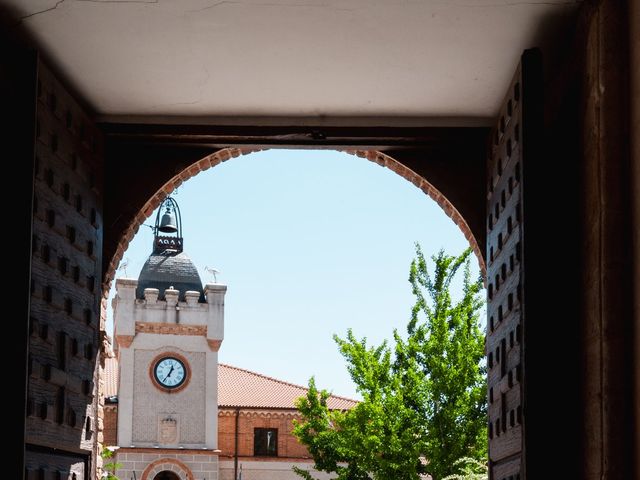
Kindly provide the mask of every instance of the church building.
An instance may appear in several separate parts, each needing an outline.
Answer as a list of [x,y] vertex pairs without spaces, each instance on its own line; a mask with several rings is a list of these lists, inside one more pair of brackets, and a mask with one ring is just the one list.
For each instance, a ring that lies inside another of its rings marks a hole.
[[[294,401],[308,392],[306,388],[218,362],[218,353],[224,338],[224,300],[227,286],[217,283],[209,283],[203,286],[196,267],[183,251],[182,223],[177,203],[169,196],[160,208],[156,220],[153,250],[137,279],[116,279],[116,296],[113,302],[114,334],[114,356],[106,359],[103,392],[105,400],[104,444],[118,446],[116,459],[121,465],[116,474],[123,480],[205,480],[297,479],[292,467],[311,469],[313,462],[305,448],[292,435],[293,419],[299,418]],[[354,400],[333,396],[329,400],[329,408],[345,410],[357,405]]]

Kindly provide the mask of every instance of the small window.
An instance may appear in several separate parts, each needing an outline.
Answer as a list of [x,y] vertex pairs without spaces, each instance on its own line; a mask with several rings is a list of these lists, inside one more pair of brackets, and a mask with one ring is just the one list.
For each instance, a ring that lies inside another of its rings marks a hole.
[[86,325],[90,325],[92,322],[92,313],[90,309],[85,309],[83,313],[84,319]]
[[501,341],[502,352],[502,356],[500,364],[501,366],[501,378],[505,376],[507,372],[507,360],[506,342],[506,338],[503,338]]
[[50,303],[52,302],[52,297],[53,295],[51,286],[44,286],[43,289],[43,298],[45,302]]
[[55,421],[57,424],[61,424],[64,422],[65,402],[65,387],[59,387],[56,397],[55,412]]
[[85,440],[87,440],[91,439],[93,431],[92,428],[92,424],[91,419],[88,415],[85,419],[85,429],[84,427],[85,433]]
[[51,134],[50,141],[50,145],[52,153],[56,153],[58,149],[58,136],[55,134]]
[[93,276],[87,276],[86,279],[86,286],[89,291],[93,293],[95,289],[95,277]]
[[64,303],[64,309],[66,314],[70,316],[72,316],[73,312],[73,302],[71,298],[65,298]]
[[45,244],[43,244],[41,250],[41,258],[44,263],[49,263],[51,255],[51,250],[49,246]]
[[68,426],[72,427],[72,428],[76,426],[76,421],[77,423],[75,411],[70,407],[68,407],[66,417],[66,422]]
[[40,324],[39,335],[42,340],[47,340],[48,338],[48,326],[46,323],[42,323]]
[[66,228],[66,232],[68,241],[72,244],[74,244],[76,240],[76,230],[73,226],[67,225]]
[[254,428],[254,456],[277,456],[277,444],[278,430],[276,429],[260,428]]
[[47,210],[46,215],[46,219],[47,223],[50,228],[53,228],[55,224],[55,220],[56,216],[54,211],[52,210]]
[[62,332],[58,332],[57,341],[57,354],[58,368],[64,371],[66,368],[66,360],[67,342],[67,338],[66,333],[61,331]]
[[45,181],[48,187],[52,187],[54,183],[54,171],[49,168],[45,170]]
[[63,275],[67,275],[66,274],[68,270],[68,266],[69,262],[67,258],[63,257],[58,257],[58,268],[59,272]]

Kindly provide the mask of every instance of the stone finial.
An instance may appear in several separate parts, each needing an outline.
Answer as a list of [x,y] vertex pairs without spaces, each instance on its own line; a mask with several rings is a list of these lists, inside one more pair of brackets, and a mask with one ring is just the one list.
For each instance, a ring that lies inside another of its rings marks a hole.
[[144,295],[145,301],[149,304],[155,304],[157,301],[159,294],[159,289],[155,288],[145,288],[144,291]]
[[186,302],[189,306],[193,306],[197,305],[197,303],[200,297],[200,292],[191,290],[185,292],[185,296]]
[[135,299],[135,290],[137,286],[138,281],[134,279],[120,278],[116,280],[116,287],[117,295],[124,300],[131,300]]
[[179,291],[171,287],[165,290],[165,298],[168,306],[174,306],[176,305],[178,301]]
[[204,289],[207,303],[211,304],[220,302],[224,297],[227,290],[227,286],[223,284],[219,284],[215,283],[216,284],[207,283]]

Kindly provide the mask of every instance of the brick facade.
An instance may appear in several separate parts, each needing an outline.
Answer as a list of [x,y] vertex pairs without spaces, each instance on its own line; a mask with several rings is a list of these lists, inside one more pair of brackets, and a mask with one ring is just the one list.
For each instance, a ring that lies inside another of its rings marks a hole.
[[38,67],[35,145],[35,167],[32,238],[31,283],[26,433],[26,478],[44,478],[50,474],[68,476],[70,472],[82,478],[91,471],[99,438],[96,434],[98,415],[97,376],[101,325],[100,308],[101,289],[102,215],[102,138],[89,116],[41,61]]
[[237,409],[219,408],[219,424],[218,439],[221,458],[233,457],[235,453],[235,435],[236,415],[238,415],[238,457],[254,457],[254,428],[273,428],[278,429],[278,457],[289,459],[309,459],[310,455],[305,447],[299,443],[292,433],[294,419],[301,419],[296,410]]
[[[137,478],[152,480],[158,472],[169,469],[179,475],[181,480],[205,478],[215,480],[233,480],[236,469],[242,467],[243,480],[294,480],[299,478],[292,470],[292,466],[312,470],[313,461],[305,447],[299,443],[292,433],[293,420],[300,418],[296,410],[270,409],[241,409],[220,407],[219,412],[218,429],[218,438],[219,452],[196,450],[121,448],[117,451],[116,460],[123,465],[118,471],[118,475],[124,479],[133,478],[134,471]],[[254,457],[254,428],[274,428],[278,430],[278,457]],[[117,404],[111,404],[104,407],[104,440],[106,445],[116,445],[117,411]],[[328,475],[313,471],[314,476],[322,480],[329,479]],[[236,458],[236,415],[238,415],[238,449]]]
[[143,480],[153,480],[157,474],[163,471],[170,471],[176,473],[181,480],[198,480],[202,479],[213,480],[218,480],[218,456],[210,451],[192,450],[159,451],[152,449],[140,449],[120,448],[115,455],[116,461],[122,465],[117,472],[119,477],[123,479],[136,478]]
[[117,404],[110,404],[104,406],[103,411],[103,444],[106,446],[113,446],[117,445]]

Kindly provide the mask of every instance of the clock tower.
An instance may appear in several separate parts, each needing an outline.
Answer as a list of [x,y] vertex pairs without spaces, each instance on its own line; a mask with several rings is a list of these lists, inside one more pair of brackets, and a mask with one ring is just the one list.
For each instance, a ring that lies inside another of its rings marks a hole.
[[115,339],[119,368],[117,440],[117,461],[122,464],[117,476],[125,479],[154,480],[171,479],[192,480],[197,479],[218,480],[217,419],[218,350],[223,339],[225,285],[214,283],[203,286],[196,268],[183,249],[182,224],[178,204],[170,196],[161,205],[156,218],[153,250],[143,267],[138,279],[116,279],[116,296],[113,302]]

